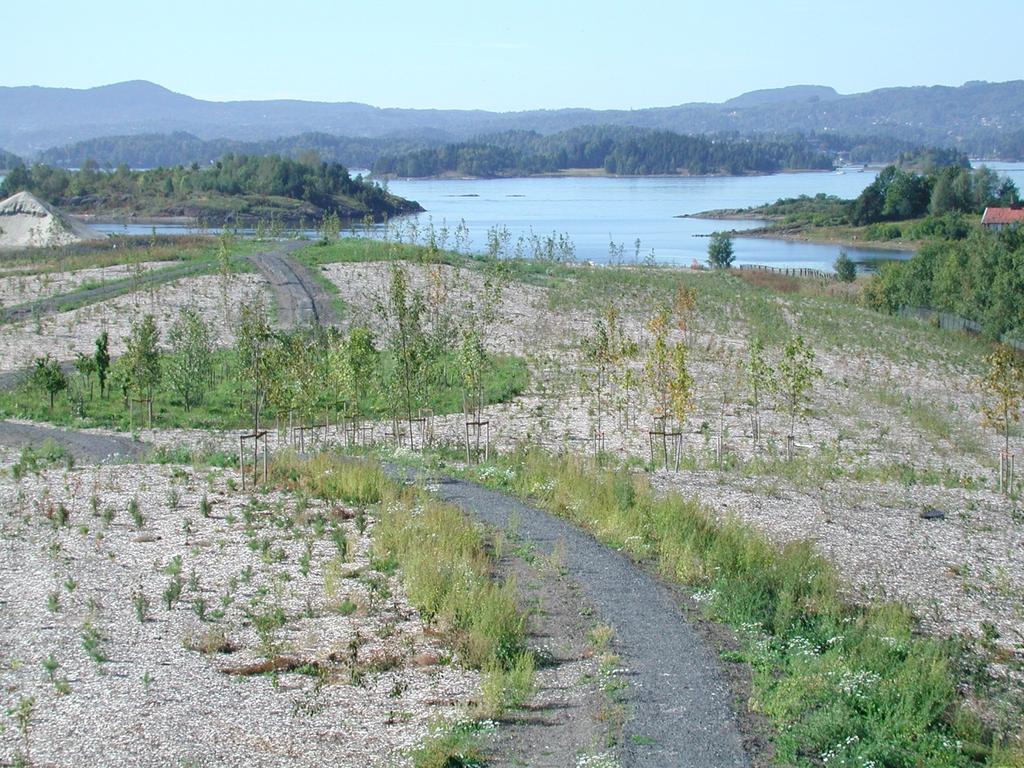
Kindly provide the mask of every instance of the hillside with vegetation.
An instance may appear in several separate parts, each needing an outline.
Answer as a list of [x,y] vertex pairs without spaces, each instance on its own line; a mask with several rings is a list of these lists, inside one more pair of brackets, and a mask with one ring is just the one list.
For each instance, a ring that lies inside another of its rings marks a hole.
[[689,136],[676,133],[604,126],[591,126],[545,136],[535,132],[513,131],[480,137],[471,141],[424,149],[404,154],[390,154],[380,157],[373,166],[374,174],[407,177],[429,177],[449,174],[481,177],[530,175],[573,170],[594,170],[617,175],[652,175],[671,174],[694,175],[738,175],[800,169],[833,169],[832,158],[803,137],[778,138]]
[[135,172],[122,165],[112,173],[100,172],[92,162],[75,172],[39,164],[14,168],[0,186],[0,195],[5,197],[25,190],[69,212],[102,217],[186,217],[214,223],[250,224],[262,219],[275,219],[284,223],[315,223],[330,215],[343,219],[384,218],[422,210],[418,204],[390,194],[381,187],[360,177],[352,178],[345,167],[336,163],[309,163],[273,156],[228,155],[210,167],[165,167]]
[[8,170],[22,164],[21,158],[10,152],[0,149],[0,170]]
[[205,140],[186,132],[99,137],[52,148],[39,153],[36,159],[44,164],[65,168],[79,168],[92,161],[102,168],[115,168],[122,165],[140,169],[193,164],[208,165],[228,155],[278,155],[292,159],[307,159],[315,157],[318,161],[339,163],[349,168],[370,168],[383,152],[406,153],[439,143],[425,138],[409,138],[398,136],[376,138],[341,136],[312,132],[260,141],[244,141],[222,138]]
[[[121,165],[142,169],[173,165],[210,164],[229,154],[256,155],[274,154],[293,159],[337,162],[351,168],[373,168],[381,157],[397,176],[406,170],[442,172],[443,167],[477,167],[490,173],[551,173],[563,168],[602,168],[611,149],[631,140],[635,143],[608,158],[610,167],[620,168],[619,174],[654,167],[658,173],[669,173],[673,157],[684,155],[687,164],[709,173],[711,168],[772,168],[827,167],[822,154],[841,164],[904,162],[904,158],[950,153],[960,156],[957,150],[923,149],[915,143],[884,135],[841,135],[831,132],[779,135],[726,133],[708,134],[704,138],[668,133],[655,141],[645,137],[651,131],[606,125],[584,127],[546,136],[534,131],[513,131],[480,135],[462,143],[442,139],[437,132],[426,131],[377,137],[353,137],[314,132],[259,141],[241,141],[223,138],[203,139],[186,132],[117,135],[89,139],[44,150],[35,157],[38,162],[62,168],[80,168],[91,162],[102,168],[113,169]],[[732,150],[711,152],[706,147],[725,141],[733,146]],[[745,154],[734,147],[747,144]]]

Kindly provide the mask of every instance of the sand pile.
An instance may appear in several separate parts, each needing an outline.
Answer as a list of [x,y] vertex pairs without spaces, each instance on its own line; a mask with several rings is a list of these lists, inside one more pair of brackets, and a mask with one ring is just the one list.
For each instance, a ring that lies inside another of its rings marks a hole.
[[88,240],[102,239],[104,235],[65,215],[27,192],[20,192],[0,202],[0,249],[11,248],[44,247],[67,245]]

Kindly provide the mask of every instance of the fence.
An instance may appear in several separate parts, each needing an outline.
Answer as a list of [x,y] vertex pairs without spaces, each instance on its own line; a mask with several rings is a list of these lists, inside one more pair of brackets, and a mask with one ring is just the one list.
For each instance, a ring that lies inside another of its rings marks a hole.
[[812,268],[792,268],[778,267],[756,264],[745,264],[735,267],[741,270],[749,270],[770,272],[783,275],[797,277],[808,277],[829,280],[836,280],[836,274]]
[[[897,314],[903,317],[918,319],[948,331],[960,332],[972,335],[982,335],[983,327],[980,323],[952,313],[940,312],[923,307],[915,307],[905,306],[897,310]],[[1004,335],[998,340],[1019,352],[1024,353],[1024,342]]]

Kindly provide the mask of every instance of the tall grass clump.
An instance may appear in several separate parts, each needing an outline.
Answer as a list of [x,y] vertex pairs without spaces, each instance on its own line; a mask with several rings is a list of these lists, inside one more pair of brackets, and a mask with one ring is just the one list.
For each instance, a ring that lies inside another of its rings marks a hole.
[[776,727],[775,756],[779,764],[797,766],[992,766],[1019,765],[985,729],[958,689],[966,653],[956,642],[921,636],[908,608],[890,603],[855,605],[844,599],[839,577],[834,568],[805,541],[776,547],[755,530],[735,520],[719,520],[690,498],[653,492],[645,476],[622,470],[602,470],[586,459],[552,455],[531,448],[503,459],[512,471],[485,473],[519,495],[529,497],[549,510],[593,531],[602,540],[652,564],[666,577],[690,587],[711,618],[735,628],[755,678],[751,706],[769,717]]
[[271,479],[274,483],[316,498],[365,506],[377,504],[381,501],[385,488],[393,484],[386,476],[378,464],[356,460],[345,460],[326,454],[318,454],[304,460],[292,452],[283,451],[276,454],[270,468]]
[[532,660],[524,649],[525,619],[516,606],[514,582],[497,583],[491,577],[493,562],[485,549],[483,535],[456,507],[439,502],[419,490],[391,486],[385,493],[374,532],[373,552],[376,558],[398,562],[411,603],[417,607],[425,621],[449,633],[464,662],[469,666],[485,671],[489,679],[485,686],[490,710],[500,710],[522,698],[512,695],[517,688],[528,694],[529,685],[523,683],[523,678],[532,678]]

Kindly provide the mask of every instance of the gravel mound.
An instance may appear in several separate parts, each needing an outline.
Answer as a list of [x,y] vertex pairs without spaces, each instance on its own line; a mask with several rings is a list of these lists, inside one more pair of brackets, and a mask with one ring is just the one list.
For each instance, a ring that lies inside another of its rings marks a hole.
[[0,202],[0,248],[18,248],[62,246],[84,241],[103,239],[103,234],[69,217],[27,192],[20,192]]

